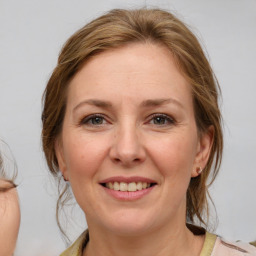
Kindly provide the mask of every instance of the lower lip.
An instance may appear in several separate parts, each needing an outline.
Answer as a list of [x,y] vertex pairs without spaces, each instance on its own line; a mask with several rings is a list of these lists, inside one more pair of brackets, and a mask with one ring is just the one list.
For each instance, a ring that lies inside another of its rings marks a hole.
[[153,190],[155,186],[153,186],[146,189],[144,189],[132,192],[126,191],[119,191],[111,189],[109,189],[105,187],[103,187],[106,192],[107,193],[116,199],[124,201],[130,201],[137,200],[142,198],[148,194]]

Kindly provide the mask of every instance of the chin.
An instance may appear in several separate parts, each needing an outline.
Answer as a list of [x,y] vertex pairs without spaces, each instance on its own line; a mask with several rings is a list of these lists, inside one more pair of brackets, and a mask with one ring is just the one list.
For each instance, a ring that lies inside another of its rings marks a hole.
[[106,229],[110,231],[110,232],[120,236],[138,236],[147,233],[151,230],[153,230],[153,223],[155,223],[151,220],[154,219],[147,216],[141,216],[141,214],[138,218],[138,214],[134,214],[128,213],[127,212],[121,215],[117,216],[116,217],[113,213],[113,216],[109,222],[105,225]]

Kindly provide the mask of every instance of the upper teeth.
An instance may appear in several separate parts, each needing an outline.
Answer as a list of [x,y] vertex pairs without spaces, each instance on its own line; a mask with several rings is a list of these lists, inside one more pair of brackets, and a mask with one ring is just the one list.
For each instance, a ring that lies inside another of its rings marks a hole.
[[150,187],[150,183],[144,182],[133,182],[129,183],[123,182],[108,182],[107,184],[106,182],[106,187],[110,189],[112,189],[120,191],[126,191],[133,192],[139,190],[145,189],[149,187]]

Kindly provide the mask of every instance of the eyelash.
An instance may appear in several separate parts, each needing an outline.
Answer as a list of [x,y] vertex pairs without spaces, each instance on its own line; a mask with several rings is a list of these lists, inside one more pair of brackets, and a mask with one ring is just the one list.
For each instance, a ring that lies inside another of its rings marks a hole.
[[90,115],[82,119],[79,123],[81,125],[97,126],[101,126],[105,124],[104,123],[102,124],[103,123],[99,124],[93,124],[93,120],[97,119],[95,118],[100,118],[103,122],[105,121],[106,123],[106,120],[104,116],[100,114],[93,114],[91,115]]
[[167,121],[167,123],[161,124],[152,123],[154,124],[152,125],[162,126],[166,126],[171,125],[176,123],[174,119],[168,115],[164,114],[154,114],[150,116],[149,122],[156,120],[156,118],[160,118],[165,120],[163,121]]
[[[164,114],[162,114],[156,113],[158,114],[153,114],[150,116],[149,117],[149,121],[148,119],[147,123],[150,123],[153,125],[160,126],[166,126],[171,125],[176,123],[176,122],[173,118],[168,115]],[[82,120],[78,123],[81,125],[97,126],[101,126],[106,124],[107,121],[106,120],[104,115],[100,114],[93,114],[81,119]],[[163,121],[166,123],[155,124],[157,123],[151,123],[153,121],[153,122],[158,118],[159,118]],[[103,122],[101,123],[93,123],[93,120],[94,122],[96,118],[101,118],[99,119]]]

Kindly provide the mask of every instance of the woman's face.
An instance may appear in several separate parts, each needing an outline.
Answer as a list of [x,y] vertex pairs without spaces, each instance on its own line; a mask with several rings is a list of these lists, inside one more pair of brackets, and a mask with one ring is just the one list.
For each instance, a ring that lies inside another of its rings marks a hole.
[[[0,192],[0,255],[11,256],[14,251],[18,233],[20,221],[20,212],[17,192],[15,188],[10,189],[5,192]],[[11,185],[5,181],[0,179],[0,187],[3,188],[9,187]]]
[[71,81],[68,92],[66,110],[62,132],[56,143],[55,147],[60,169],[65,177],[70,181],[76,200],[86,215],[88,226],[123,234],[138,234],[155,230],[161,227],[168,228],[174,225],[185,225],[186,199],[186,192],[191,178],[197,175],[196,168],[205,166],[211,144],[211,135],[205,134],[199,138],[194,116],[192,96],[190,86],[176,67],[171,53],[164,46],[149,44],[133,44],[117,49],[107,51],[90,59]]

